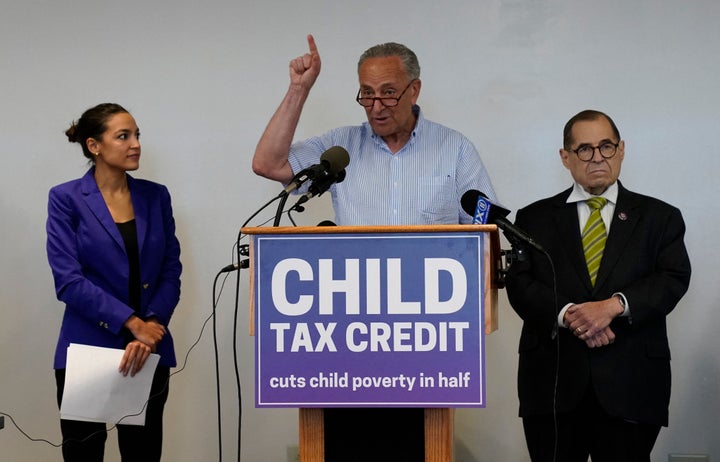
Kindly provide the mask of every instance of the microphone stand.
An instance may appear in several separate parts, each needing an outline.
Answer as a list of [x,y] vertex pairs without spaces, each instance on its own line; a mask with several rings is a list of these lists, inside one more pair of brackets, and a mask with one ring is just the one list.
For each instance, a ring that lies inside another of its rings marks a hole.
[[311,198],[320,196],[325,192],[334,184],[340,183],[345,179],[346,173],[345,169],[333,174],[328,174],[322,177],[315,178],[309,188],[308,192],[300,197],[292,207],[287,212],[296,211],[300,213],[306,210],[302,204],[308,202]]
[[273,227],[279,227],[280,222],[282,215],[283,210],[285,205],[287,201],[288,195],[289,194],[284,191],[277,197],[281,198],[277,208],[274,220]]
[[[246,220],[240,228],[236,242],[237,252],[237,264],[229,265],[222,270],[223,272],[237,270],[235,301],[233,320],[233,357],[236,385],[238,405],[237,444],[237,461],[240,462],[241,458],[242,426],[242,415],[243,411],[242,400],[242,391],[239,373],[239,366],[237,342],[237,331],[239,304],[240,269],[249,267],[249,259],[242,260],[243,255],[247,256],[249,252],[248,246],[244,246],[240,244],[242,236],[242,229],[256,216],[273,202],[281,198],[280,204],[276,213],[275,222],[274,226],[278,226],[281,214],[288,195],[287,191],[282,191],[279,195],[275,196],[261,207]],[[220,449],[219,460],[222,461],[222,435],[221,416],[218,414],[218,430],[220,442]],[[219,370],[216,370],[216,376],[218,391],[218,413],[220,413],[219,382]],[[215,314],[215,310],[213,309],[214,330],[216,321]]]
[[[233,351],[238,403],[237,460],[241,459],[242,400],[241,387],[239,373],[237,347],[237,328],[239,305],[240,269],[249,267],[249,259],[242,260],[241,256],[249,254],[248,246],[241,246],[242,230],[250,221],[273,202],[280,199],[274,218],[273,227],[278,227],[290,192],[300,186],[308,178],[308,173],[304,170],[293,178],[291,183],[292,189],[285,188],[281,193],[270,200],[247,219],[240,228],[236,244],[237,250],[237,265],[229,265],[220,272],[231,271],[237,269],[235,305],[233,325]],[[334,183],[342,182],[345,177],[345,170],[343,169],[336,174],[328,175],[318,183],[317,188],[313,196],[303,195],[290,210],[304,211],[302,204],[306,202],[315,195],[319,196],[324,192]],[[222,460],[222,452],[221,419],[218,415],[218,428],[220,440],[220,460]],[[219,389],[219,372],[216,370],[216,378],[218,382],[218,413],[220,412]],[[215,322],[215,312],[213,308],[213,319]],[[298,181],[305,176],[302,182]]]
[[525,261],[527,257],[525,249],[520,245],[514,244],[516,245],[511,245],[511,249],[502,249],[501,248],[497,266],[496,282],[499,288],[504,288],[506,284],[506,278],[510,268],[515,262]]

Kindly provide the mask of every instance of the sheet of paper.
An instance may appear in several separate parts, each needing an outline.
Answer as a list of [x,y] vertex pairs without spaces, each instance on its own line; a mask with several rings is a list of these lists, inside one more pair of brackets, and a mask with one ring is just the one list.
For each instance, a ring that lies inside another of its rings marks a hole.
[[65,384],[60,411],[62,419],[77,420],[113,424],[144,425],[146,407],[155,370],[159,361],[159,355],[151,354],[140,372],[133,377],[123,375],[117,370],[125,350],[90,346],[77,344],[72,344],[68,347]]

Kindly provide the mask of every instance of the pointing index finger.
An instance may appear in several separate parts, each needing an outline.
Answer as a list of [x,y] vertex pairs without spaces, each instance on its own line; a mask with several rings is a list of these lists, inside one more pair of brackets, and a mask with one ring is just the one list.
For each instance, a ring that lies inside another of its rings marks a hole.
[[307,38],[310,54],[314,55],[318,55],[318,50],[313,36],[312,34],[308,34]]

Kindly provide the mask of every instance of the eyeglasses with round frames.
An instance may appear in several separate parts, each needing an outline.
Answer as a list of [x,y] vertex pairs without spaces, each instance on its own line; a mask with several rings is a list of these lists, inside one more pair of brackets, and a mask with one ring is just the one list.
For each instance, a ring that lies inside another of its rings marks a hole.
[[616,154],[619,143],[613,143],[608,141],[597,146],[583,145],[576,149],[571,151],[575,153],[581,161],[590,162],[594,155],[595,150],[598,149],[601,155],[605,159],[610,159]]
[[362,106],[365,107],[370,107],[374,106],[376,100],[379,100],[383,106],[388,107],[394,107],[398,105],[399,101],[409,88],[415,80],[411,80],[411,81],[401,93],[398,97],[369,97],[361,96],[363,90],[359,90],[355,100]]

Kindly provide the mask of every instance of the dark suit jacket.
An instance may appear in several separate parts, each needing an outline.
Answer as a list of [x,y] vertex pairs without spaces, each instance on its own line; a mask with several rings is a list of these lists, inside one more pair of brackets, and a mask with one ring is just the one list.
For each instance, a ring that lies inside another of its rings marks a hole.
[[691,270],[684,240],[685,225],[679,210],[659,200],[629,191],[619,184],[618,198],[595,288],[591,285],[583,254],[576,204],[565,202],[572,189],[532,204],[517,212],[516,223],[544,247],[552,258],[557,284],[557,299],[553,291],[553,271],[546,256],[534,250],[528,252],[528,260],[511,265],[506,287],[511,305],[524,321],[519,348],[518,384],[521,417],[552,413],[558,348],[553,332],[559,310],[568,303],[579,303],[610,298],[614,292],[623,292],[630,306],[631,317],[615,317],[610,326],[616,336],[615,343],[592,350],[565,328],[559,328],[559,374],[557,396],[557,412],[575,409],[589,385],[593,386],[600,403],[609,414],[636,421],[667,426],[671,383],[670,354],[665,320],[688,288]]
[[[129,279],[129,265],[122,236],[113,220],[93,177],[93,167],[82,178],[53,187],[49,193],[47,228],[47,254],[54,278],[57,297],[66,305],[53,365],[57,369],[65,367],[67,346],[72,343],[124,349],[125,343],[123,324],[135,311],[128,305]],[[168,189],[161,185],[127,176],[134,209],[138,238],[141,285],[141,312],[137,315],[143,319],[154,317],[167,327],[179,299],[181,266],[179,243],[175,236],[175,226]],[[169,331],[158,346],[157,353],[161,355],[160,364],[171,367],[176,365],[172,338]]]

